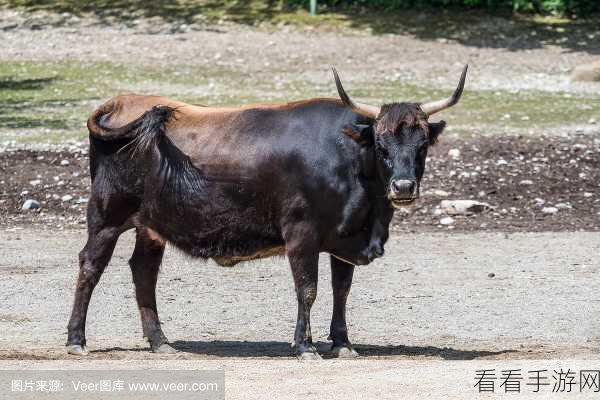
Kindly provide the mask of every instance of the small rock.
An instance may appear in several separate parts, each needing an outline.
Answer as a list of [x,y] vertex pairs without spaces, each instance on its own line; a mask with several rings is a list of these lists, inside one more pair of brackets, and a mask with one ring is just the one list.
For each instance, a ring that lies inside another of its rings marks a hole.
[[523,180],[518,183],[521,185],[532,185],[533,183],[533,181],[529,180]]
[[41,180],[37,179],[35,180],[33,180],[29,181],[29,184],[33,186],[36,186],[40,184],[41,182]]
[[488,273],[488,277],[490,278],[494,278],[495,277],[495,273]]
[[66,159],[63,159],[60,163],[61,166],[66,166],[70,165],[70,161]]
[[69,195],[65,195],[61,197],[61,201],[66,202],[67,202],[73,199],[73,196]]
[[600,81],[600,60],[598,60],[593,62],[577,66],[571,73],[571,79],[575,81],[579,81],[594,82]]
[[40,204],[38,201],[31,199],[29,199],[25,201],[22,207],[22,210],[35,210],[40,208]]
[[591,119],[588,121],[588,123],[593,125],[597,123],[597,120],[593,118],[589,118]]
[[541,209],[542,213],[552,215],[552,214],[556,214],[559,211],[558,208],[554,207],[545,207]]
[[434,190],[433,193],[436,196],[441,197],[445,197],[449,196],[449,193],[445,191],[441,190]]
[[440,224],[443,225],[452,225],[454,223],[454,219],[451,217],[445,217],[441,219],[440,220]]
[[454,159],[456,159],[460,158],[460,154],[461,154],[459,149],[453,148],[448,151],[448,156]]
[[559,210],[572,209],[572,206],[568,203],[558,203],[553,206]]
[[492,209],[493,207],[486,203],[473,200],[444,200],[440,203],[440,207],[443,211],[445,213],[449,215],[468,215],[474,213],[481,212]]

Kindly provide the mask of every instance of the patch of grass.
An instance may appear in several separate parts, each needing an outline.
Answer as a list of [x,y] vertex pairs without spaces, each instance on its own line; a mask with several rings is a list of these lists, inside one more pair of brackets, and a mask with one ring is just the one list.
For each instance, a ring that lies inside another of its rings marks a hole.
[[50,131],[60,131],[67,137],[83,137],[85,133],[85,122],[89,114],[100,102],[117,94],[130,92],[159,93],[195,103],[216,103],[209,86],[209,80],[224,76],[233,78],[236,74],[217,69],[200,72],[191,68],[167,68],[155,69],[109,63],[92,63],[70,62],[48,63],[24,62],[1,62],[0,67],[0,133],[3,138],[18,138],[22,140],[45,140],[56,135],[48,135]]
[[[560,92],[546,92],[535,90],[521,90],[517,92],[512,92],[504,90],[483,90],[475,91],[466,89],[459,104],[441,115],[458,133],[467,134],[474,129],[492,134],[502,133],[507,130],[527,133],[538,130],[548,131],[554,128],[575,125],[584,125],[592,118],[598,119],[600,115],[600,94],[576,94]],[[451,90],[440,90],[393,82],[378,89],[379,95],[384,98],[391,101],[405,101],[409,99],[413,101],[422,101],[435,100],[447,97],[451,94]],[[360,91],[356,94],[372,97],[370,91]]]
[[[251,103],[282,102],[321,96],[330,97],[336,94],[334,85],[316,85],[293,74],[283,74],[281,81],[274,81],[271,75],[248,76],[236,70],[220,67],[198,70],[197,66],[184,65],[155,68],[107,63],[60,62],[54,63],[19,62],[1,62],[0,69],[0,137],[25,142],[47,142],[56,143],[67,140],[85,138],[87,134],[85,123],[90,113],[103,101],[117,94],[131,92],[162,95],[195,104],[220,105],[237,105]],[[592,117],[600,120],[600,94],[576,95],[535,91],[521,91],[514,93],[503,91],[478,91],[466,90],[460,104],[442,116],[460,135],[474,132],[503,133],[508,129],[525,133],[538,128],[548,130],[555,127],[584,124]],[[398,101],[424,101],[446,97],[452,91],[405,84],[397,80],[374,86],[371,82],[353,82],[347,88],[351,96],[374,103]]]

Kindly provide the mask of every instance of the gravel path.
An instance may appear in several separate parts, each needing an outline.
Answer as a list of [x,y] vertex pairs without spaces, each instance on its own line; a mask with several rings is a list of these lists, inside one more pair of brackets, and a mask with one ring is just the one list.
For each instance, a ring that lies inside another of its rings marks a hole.
[[[599,284],[597,277],[599,270],[600,233],[573,233],[503,234],[434,234],[393,236],[383,259],[357,271],[348,311],[350,334],[360,353],[367,358],[417,359],[532,358],[597,358],[600,354],[600,328],[597,317],[600,313]],[[250,357],[289,358],[289,343],[295,323],[296,306],[291,276],[285,259],[271,259],[228,269],[191,260],[169,248],[159,281],[158,303],[166,334],[180,351],[176,356],[153,355],[145,351],[127,260],[132,250],[132,234],[126,233],[121,240],[114,257],[93,296],[88,319],[88,339],[93,359],[204,359]],[[0,359],[67,359],[63,349],[76,274],[77,253],[84,243],[85,233],[81,231],[50,232],[14,229],[1,231],[2,256],[0,262]],[[312,316],[314,337],[325,351],[331,307],[327,257],[322,256],[320,291]]]
[[[93,19],[67,19],[58,21],[60,26],[45,25],[60,17],[53,14],[32,15],[0,9],[0,40],[3,44],[0,61],[55,61],[66,60],[119,62],[137,65],[196,65],[200,74],[203,69],[223,68],[244,76],[285,81],[298,77],[315,83],[316,88],[332,84],[329,68],[332,63],[343,73],[345,81],[373,81],[373,85],[384,85],[386,80],[399,80],[448,89],[456,84],[456,72],[467,62],[471,64],[469,86],[471,90],[492,89],[557,91],[597,93],[598,84],[569,82],[569,73],[575,66],[592,61],[600,50],[595,41],[600,32],[589,29],[585,50],[568,48],[554,43],[548,44],[534,36],[516,36],[514,44],[500,35],[495,43],[480,43],[476,40],[449,40],[443,37],[436,40],[419,37],[409,33],[375,35],[359,30],[329,32],[323,29],[283,27],[259,28],[233,24],[203,24],[192,30],[164,24],[156,20],[135,20],[128,27],[107,25]],[[510,32],[512,22],[498,18],[484,18],[478,23],[482,32],[498,30]],[[573,39],[564,33],[564,40]]]

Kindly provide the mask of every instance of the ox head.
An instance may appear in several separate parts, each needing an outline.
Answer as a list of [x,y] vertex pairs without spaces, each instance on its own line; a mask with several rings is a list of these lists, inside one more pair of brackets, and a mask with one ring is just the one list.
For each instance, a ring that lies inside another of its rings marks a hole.
[[343,103],[357,113],[367,117],[369,121],[373,121],[371,125],[359,125],[345,128],[343,132],[362,145],[374,147],[376,158],[376,167],[379,178],[387,185],[387,196],[394,208],[398,208],[413,203],[419,196],[420,182],[423,175],[428,148],[435,143],[446,125],[445,121],[433,122],[428,121],[430,116],[454,105],[458,102],[462,94],[468,66],[464,66],[459,83],[453,94],[446,99],[424,103],[397,103],[385,104],[380,107],[353,102],[343,88],[337,72],[333,70],[335,80],[339,95]]

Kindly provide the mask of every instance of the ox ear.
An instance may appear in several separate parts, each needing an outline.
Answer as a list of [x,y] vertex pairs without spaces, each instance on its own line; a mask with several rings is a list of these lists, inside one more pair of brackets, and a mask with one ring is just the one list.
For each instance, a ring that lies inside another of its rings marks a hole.
[[442,120],[442,121],[437,122],[429,123],[429,130],[430,128],[429,137],[429,141],[431,145],[432,145],[436,144],[439,136],[442,132],[446,126],[446,122]]
[[357,143],[362,146],[368,146],[372,145],[374,141],[373,134],[373,129],[371,125],[359,124],[352,124],[345,126],[342,130],[343,133],[352,139]]

